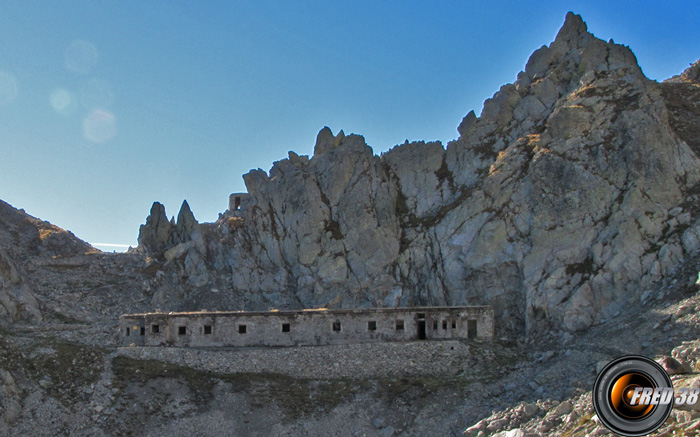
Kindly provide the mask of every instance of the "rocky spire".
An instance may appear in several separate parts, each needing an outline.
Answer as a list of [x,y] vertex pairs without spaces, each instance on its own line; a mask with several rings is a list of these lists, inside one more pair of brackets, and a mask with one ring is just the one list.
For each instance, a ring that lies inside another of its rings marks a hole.
[[181,206],[177,219],[177,223],[175,228],[175,232],[180,242],[185,242],[192,239],[192,234],[198,225],[198,223],[193,214],[186,200],[184,200]]
[[582,36],[588,34],[586,23],[582,20],[581,16],[573,13],[574,12],[568,12],[566,16],[565,21],[562,27],[559,31],[554,41],[558,41],[565,44],[569,44]]
[[700,84],[700,60],[698,60],[682,73],[681,76],[684,80],[695,82]]
[[335,137],[329,127],[325,127],[318,133],[316,143],[314,149],[314,155],[316,156],[324,153],[338,147],[345,136],[342,130]]
[[148,253],[158,252],[173,244],[173,226],[168,220],[166,215],[164,206],[158,202],[154,202],[151,208],[150,213],[146,220],[145,224],[140,226],[138,241],[140,249]]

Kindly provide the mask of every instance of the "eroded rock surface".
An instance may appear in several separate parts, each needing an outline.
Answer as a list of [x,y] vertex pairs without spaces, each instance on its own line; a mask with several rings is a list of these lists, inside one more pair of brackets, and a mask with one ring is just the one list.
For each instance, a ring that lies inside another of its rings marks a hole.
[[22,210],[18,210],[0,200],[0,325],[20,320],[38,322],[42,320],[42,312],[29,280],[31,276],[26,273],[26,266],[31,259],[39,258],[43,259],[70,256],[96,250],[69,232],[49,223],[30,216]]
[[182,296],[190,302],[232,303],[244,308],[333,306],[338,307],[491,304],[505,333],[554,327],[576,332],[617,313],[700,247],[700,225],[692,209],[694,191],[700,177],[700,161],[696,153],[700,91],[697,80],[697,63],[679,76],[661,85],[644,77],[630,48],[593,37],[580,17],[570,13],[554,42],[535,51],[514,84],[505,85],[485,103],[480,118],[470,111],[459,126],[460,137],[445,148],[439,143],[405,143],[377,157],[361,136],[320,130],[312,158],[290,152],[288,158],[275,163],[269,173],[257,169],[243,176],[251,198],[236,215],[199,229],[204,235],[200,245],[182,246],[184,225],[169,223],[161,206],[155,205],[139,239],[141,249],[151,253],[167,250],[169,260],[182,259],[179,272],[199,290]]

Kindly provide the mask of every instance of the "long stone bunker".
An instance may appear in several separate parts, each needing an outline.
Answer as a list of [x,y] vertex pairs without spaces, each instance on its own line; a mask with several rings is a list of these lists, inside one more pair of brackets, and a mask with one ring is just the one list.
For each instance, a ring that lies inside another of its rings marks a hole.
[[458,307],[425,307],[358,309],[319,309],[297,310],[241,311],[159,312],[121,315],[120,320],[120,343],[125,346],[221,347],[296,346],[427,340],[449,340],[492,339],[494,334],[494,314],[490,306],[462,306]]

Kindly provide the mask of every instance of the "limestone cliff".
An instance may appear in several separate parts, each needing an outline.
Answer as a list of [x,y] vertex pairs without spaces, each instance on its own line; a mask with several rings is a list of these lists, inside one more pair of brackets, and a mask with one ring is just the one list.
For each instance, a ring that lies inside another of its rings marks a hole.
[[[503,333],[556,327],[575,332],[618,313],[629,302],[647,298],[652,285],[700,248],[700,218],[694,208],[700,172],[697,134],[700,127],[698,63],[679,76],[662,84],[645,78],[630,48],[593,37],[579,16],[569,13],[554,42],[535,51],[513,84],[506,84],[486,103],[479,118],[471,111],[459,124],[459,138],[444,147],[439,143],[405,143],[377,157],[361,136],[320,130],[312,158],[289,152],[289,158],[276,162],[268,173],[258,169],[243,176],[250,196],[237,211],[227,211],[217,223],[194,225],[189,207],[182,206],[189,225],[170,223],[157,203],[139,236],[140,250],[161,256],[164,274],[152,280],[154,305],[176,308],[234,306],[247,309],[275,307],[343,307],[488,304],[494,306]],[[177,287],[180,299],[168,301],[164,292]],[[198,233],[197,244],[184,236]]]

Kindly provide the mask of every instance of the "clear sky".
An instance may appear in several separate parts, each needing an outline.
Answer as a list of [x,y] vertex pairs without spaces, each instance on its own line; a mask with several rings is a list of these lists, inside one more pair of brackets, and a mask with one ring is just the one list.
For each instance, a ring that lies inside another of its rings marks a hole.
[[[632,47],[646,76],[659,81],[679,73],[700,57],[700,2],[442,1],[134,1],[25,0],[4,2],[0,8],[0,199],[69,230],[88,242],[136,246],[139,225],[144,222],[153,201],[162,201],[169,216],[176,215],[183,199],[187,199],[198,221],[214,221],[227,207],[229,193],[246,191],[241,175],[256,167],[268,170],[274,161],[285,158],[288,151],[312,155],[316,135],[322,127],[363,135],[377,154],[407,140],[453,140],[462,117],[470,110],[480,113],[484,101],[506,83],[513,82],[533,51],[553,40],[569,9],[581,15],[596,36]],[[109,251],[121,248],[98,246]]]

